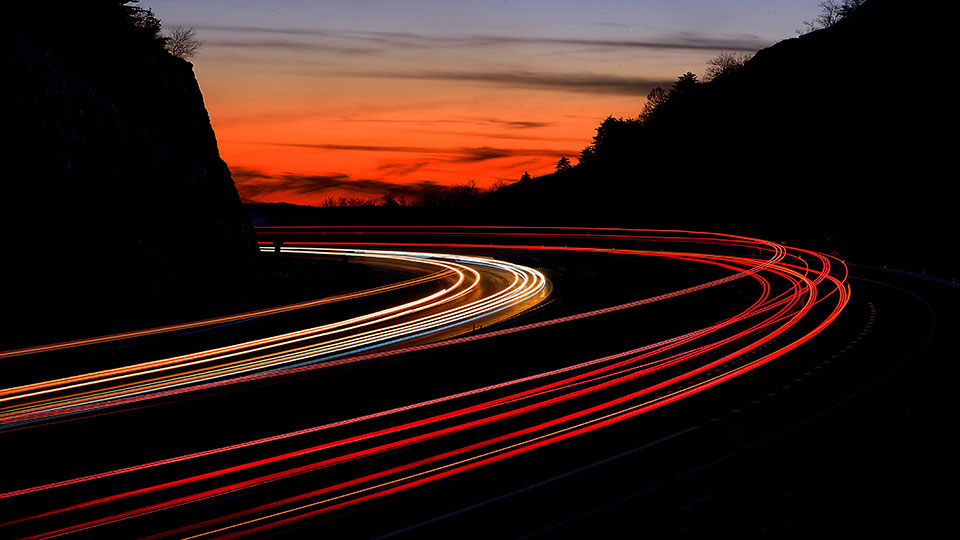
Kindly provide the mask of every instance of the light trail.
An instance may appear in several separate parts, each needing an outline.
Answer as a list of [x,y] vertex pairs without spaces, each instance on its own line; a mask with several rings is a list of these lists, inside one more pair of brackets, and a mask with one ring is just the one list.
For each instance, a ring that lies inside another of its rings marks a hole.
[[[108,405],[114,400],[227,377],[273,368],[292,363],[314,363],[326,358],[347,352],[357,352],[446,330],[492,316],[506,309],[534,300],[546,288],[546,279],[539,272],[516,265],[479,258],[446,255],[376,252],[359,250],[314,249],[292,252],[326,255],[342,255],[435,264],[459,276],[452,286],[416,300],[357,317],[304,330],[196,353],[87,374],[0,390],[0,403],[17,402],[0,408],[0,425],[17,425],[23,422],[56,417],[65,412],[75,412],[79,406],[88,411]],[[480,299],[386,326],[387,322],[443,307],[473,292],[480,284],[480,273],[463,262],[506,272],[511,280],[506,287]],[[45,396],[94,386],[98,387],[129,379],[137,381],[51,399]],[[304,347],[295,346],[304,342],[316,342]],[[174,375],[153,376],[176,370]]]
[[[850,300],[844,264],[818,253],[739,236],[693,232],[604,229],[429,228],[422,236],[504,237],[520,243],[495,244],[410,241],[419,229],[410,227],[371,233],[360,241],[301,242],[282,249],[289,253],[363,256],[435,262],[460,278],[445,294],[322,327],[173,358],[0,391],[0,421],[15,426],[115,407],[127,407],[158,397],[170,398],[250,381],[275,379],[373,359],[400,359],[412,352],[439,354],[454,347],[575,325],[581,321],[615,317],[622,329],[640,323],[633,315],[641,308],[704,294],[746,278],[757,285],[757,294],[743,309],[734,309],[705,326],[653,343],[635,343],[620,352],[590,359],[560,358],[552,368],[491,384],[297,430],[106,471],[0,492],[1,502],[97,483],[110,494],[91,498],[72,490],[73,502],[21,514],[0,524],[36,538],[65,535],[178,509],[199,508],[196,504],[265,485],[286,495],[219,515],[184,514],[186,521],[154,536],[250,535],[386,497],[593,432],[704,391],[780,358],[809,341],[835,320]],[[401,346],[403,341],[441,334],[476,320],[530,307],[546,293],[546,278],[535,269],[462,253],[480,250],[502,253],[544,252],[642,257],[702,266],[727,275],[650,297],[564,316],[431,343]],[[160,483],[138,484],[139,473],[203,459],[216,459],[193,473],[177,474]],[[532,238],[542,241],[631,242],[648,247],[624,248],[528,244]],[[488,294],[479,294],[480,274],[495,270],[507,284]],[[300,492],[291,479],[308,477],[324,486]],[[343,468],[344,479],[327,483],[317,472]],[[396,466],[374,459],[402,449],[405,455]],[[323,442],[297,443],[299,437],[329,433]],[[68,521],[76,513],[73,524],[42,527],[47,520]],[[406,235],[403,242],[380,241],[393,234]],[[278,452],[273,446],[282,441],[296,446]],[[490,394],[478,402],[447,405]],[[427,253],[423,249],[452,251],[458,254]],[[368,351],[389,344],[394,349]],[[298,229],[298,238],[313,229]],[[378,426],[362,427],[376,418]]]
[[405,288],[441,279],[449,275],[449,269],[397,283],[372,288],[357,292],[344,294],[303,302],[242,313],[177,324],[94,337],[4,351],[0,351],[0,359],[82,347],[155,335],[220,325],[286,313],[365,297]]

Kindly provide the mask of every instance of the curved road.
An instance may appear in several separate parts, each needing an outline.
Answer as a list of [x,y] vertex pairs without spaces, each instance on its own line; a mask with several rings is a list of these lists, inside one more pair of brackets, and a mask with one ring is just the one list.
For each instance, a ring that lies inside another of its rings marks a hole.
[[[877,422],[874,412],[901,399],[928,396],[914,388],[895,390],[917,363],[953,350],[941,327],[955,323],[958,290],[952,284],[870,268],[849,268],[830,256],[756,239],[710,233],[608,229],[422,228],[332,228],[261,229],[265,250],[280,240],[286,253],[322,257],[359,257],[405,268],[418,275],[386,289],[237,316],[279,317],[302,326],[312,309],[354,303],[358,314],[251,340],[225,330],[232,343],[164,358],[140,358],[142,347],[117,355],[114,343],[175,332],[164,329],[1,353],[6,363],[53,355],[67,366],[74,351],[102,348],[118,366],[48,378],[45,373],[0,391],[0,435],[11,452],[0,499],[5,536],[104,535],[191,537],[279,534],[357,537],[543,537],[623,532],[639,525],[648,532],[821,530],[836,523],[864,528],[855,516],[902,492],[837,482],[837,473],[860,471],[850,450],[870,437],[850,438]],[[833,506],[844,488],[862,503]],[[219,320],[187,324],[219,325]]]

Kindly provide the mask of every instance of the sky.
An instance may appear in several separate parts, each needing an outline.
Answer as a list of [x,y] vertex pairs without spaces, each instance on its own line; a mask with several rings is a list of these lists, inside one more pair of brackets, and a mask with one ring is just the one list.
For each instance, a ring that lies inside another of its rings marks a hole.
[[703,75],[707,61],[722,52],[750,53],[789,37],[819,13],[819,0],[595,0],[583,1],[561,0],[141,0],[140,5],[152,9],[167,30],[175,26],[193,27],[204,44],[193,62],[220,149],[244,200],[319,205],[329,197],[377,198],[387,193],[410,200],[432,186],[473,182],[479,188],[518,180],[525,171],[534,176],[550,173],[562,155],[575,162],[605,116],[637,117],[651,87],[668,87],[684,71]]

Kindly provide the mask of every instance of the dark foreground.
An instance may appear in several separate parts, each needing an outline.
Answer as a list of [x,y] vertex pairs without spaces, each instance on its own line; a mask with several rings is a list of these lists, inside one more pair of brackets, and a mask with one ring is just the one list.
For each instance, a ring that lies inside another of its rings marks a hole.
[[[714,333],[708,343],[726,343],[687,364],[711,363],[709,371],[671,365],[630,380],[634,364],[624,364],[622,384],[611,374],[592,375],[595,387],[579,382],[562,383],[563,392],[535,388],[610,365],[610,361],[349,425],[29,493],[20,490],[272,436],[522,378],[613,355],[700,329],[749,308],[764,291],[763,281],[743,278],[611,313],[515,332],[509,330],[666,294],[730,275],[732,270],[698,262],[605,250],[649,249],[654,245],[599,231],[553,238],[508,230],[465,237],[465,231],[404,231],[400,237],[385,230],[297,237],[298,241],[345,242],[367,246],[404,243],[411,249],[482,254],[543,270],[555,287],[548,302],[485,327],[460,330],[461,343],[94,410],[34,422],[7,424],[0,433],[6,456],[1,491],[4,536],[18,537],[59,532],[88,537],[118,536],[273,535],[296,537],[598,537],[728,532],[779,534],[892,530],[934,532],[947,524],[949,501],[934,492],[956,476],[948,441],[955,405],[952,389],[960,291],[954,284],[872,267],[850,267],[848,303],[814,337],[763,362],[831,318],[828,300],[838,298],[825,284],[815,286],[820,301],[783,333],[767,327],[740,334],[743,321]],[[59,361],[122,358],[133,351],[147,358],[182,352],[179,347],[207,347],[366,312],[374,300],[220,327],[212,331],[85,350],[80,356],[57,352]],[[641,400],[684,397],[628,418],[622,411],[604,426],[602,416],[637,401],[619,399],[663,383]],[[722,263],[766,257],[780,248],[736,244],[706,250],[723,255]],[[430,472],[473,463],[506,442],[525,450],[445,477]],[[516,401],[401,430],[400,424],[508,398]],[[575,430],[581,421],[600,427],[536,448],[552,429]],[[32,364],[8,358],[22,381],[49,378],[29,367],[45,365],[43,355]],[[793,289],[790,272],[766,277],[773,294]],[[380,430],[386,434],[307,453],[304,449]],[[534,392],[541,406],[513,415],[529,402],[515,396],[520,390]],[[684,393],[729,372],[738,375],[701,391]],[[420,289],[403,290],[386,299],[405,302]],[[451,428],[448,436],[426,436],[434,430]],[[835,262],[830,276],[846,275]],[[817,257],[803,255],[812,268]]]

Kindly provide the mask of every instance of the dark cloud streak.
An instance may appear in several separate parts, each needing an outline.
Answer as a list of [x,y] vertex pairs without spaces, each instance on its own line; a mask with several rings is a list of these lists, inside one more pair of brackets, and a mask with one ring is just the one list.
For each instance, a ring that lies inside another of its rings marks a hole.
[[422,181],[399,184],[377,179],[354,179],[344,173],[335,173],[319,175],[310,175],[290,173],[271,175],[258,170],[240,167],[230,167],[242,196],[247,200],[276,193],[293,193],[299,195],[311,195],[338,190],[369,195],[380,196],[387,194],[399,197],[416,198],[425,192],[441,188],[440,184],[430,181]]
[[374,47],[353,47],[321,43],[310,43],[297,41],[260,39],[255,40],[235,39],[209,39],[204,44],[213,47],[252,49],[273,49],[295,51],[308,51],[312,52],[323,51],[346,55],[353,55],[376,54],[380,53],[381,49]]
[[419,162],[414,164],[402,163],[392,163],[380,165],[377,170],[384,171],[386,175],[396,176],[405,176],[419,170],[428,165],[431,162]]
[[655,79],[601,74],[581,73],[541,73],[517,70],[509,71],[437,71],[378,73],[366,73],[352,72],[343,74],[349,76],[375,78],[450,81],[465,81],[528,89],[552,90],[582,93],[645,96],[654,86],[669,87],[673,80]]
[[357,145],[293,143],[263,143],[275,146],[310,148],[321,150],[354,151],[379,152],[383,153],[392,152],[403,153],[436,154],[451,156],[442,161],[458,163],[472,163],[504,158],[536,156],[551,157],[566,155],[573,155],[579,152],[568,149],[538,149],[479,147],[461,147],[455,148]]
[[352,53],[375,53],[389,50],[464,47],[487,47],[528,45],[533,46],[541,45],[614,49],[705,50],[720,50],[740,52],[752,52],[768,46],[771,42],[749,34],[726,36],[714,36],[692,32],[683,32],[664,37],[644,40],[624,39],[557,38],[551,37],[482,35],[448,36],[400,32],[387,32],[278,28],[247,26],[208,25],[195,27],[201,31],[245,34],[263,34],[315,39],[360,42],[365,46],[346,46],[304,41],[246,40],[234,39],[224,40],[210,39],[208,43],[232,47],[274,47],[341,50]]

